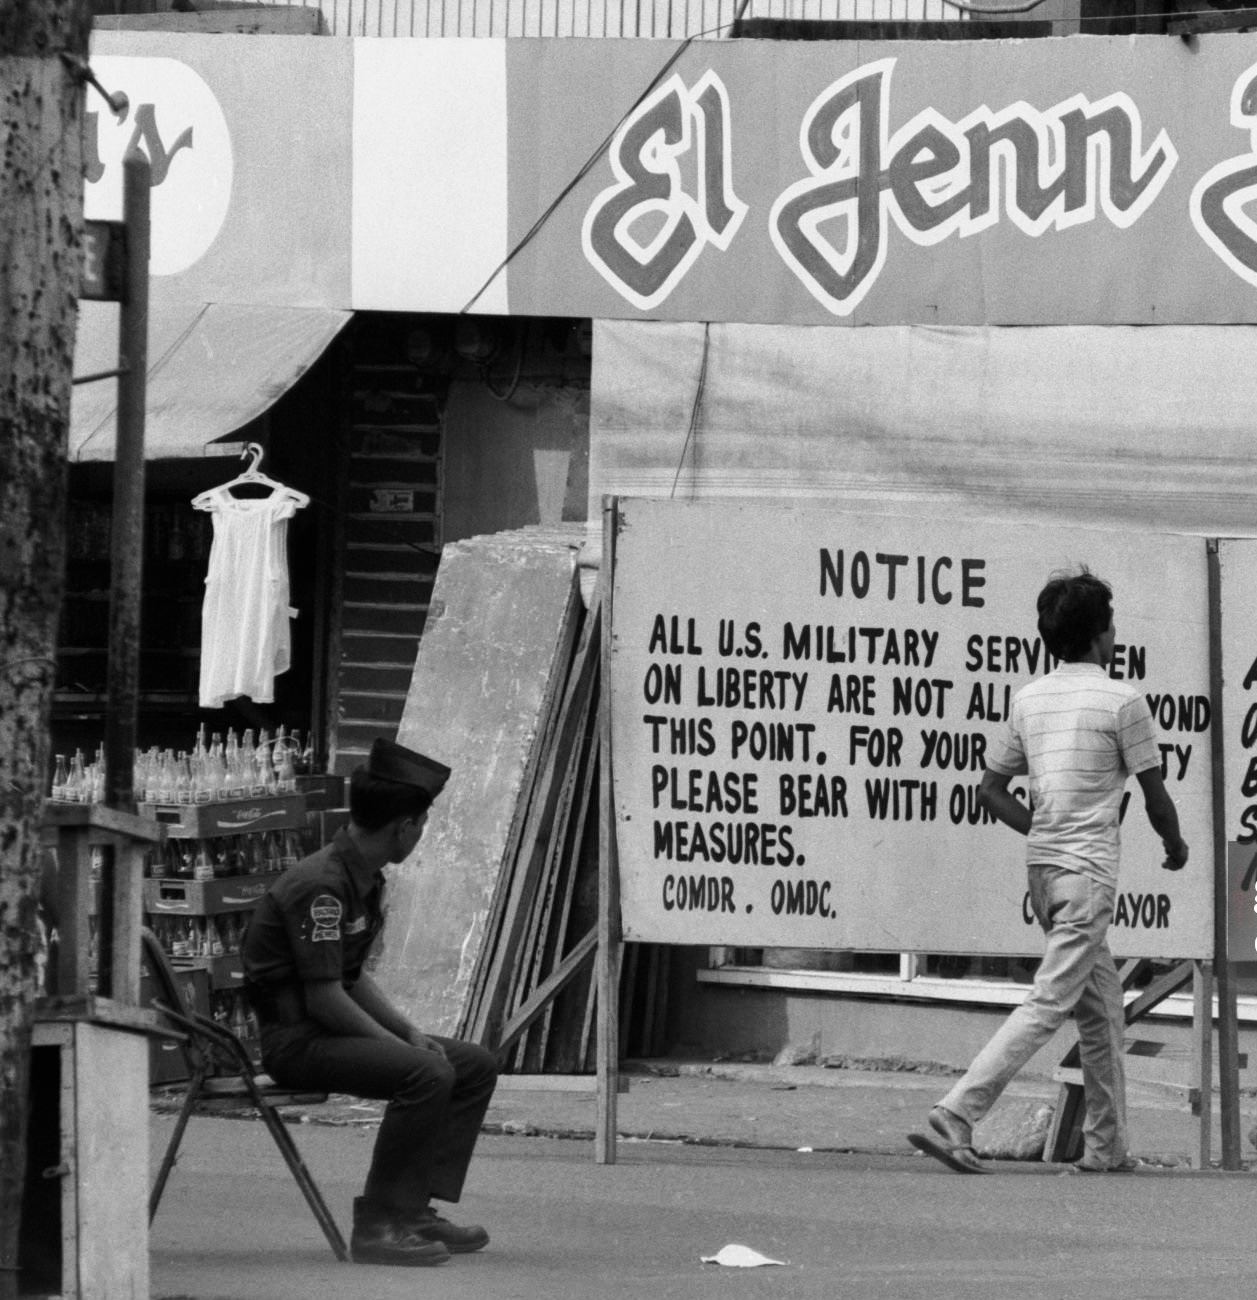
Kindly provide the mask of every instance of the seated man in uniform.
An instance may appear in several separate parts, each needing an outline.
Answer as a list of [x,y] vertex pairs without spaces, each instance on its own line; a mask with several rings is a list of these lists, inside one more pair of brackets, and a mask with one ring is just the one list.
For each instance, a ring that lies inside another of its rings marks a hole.
[[259,1018],[263,1064],[280,1085],[388,1100],[363,1192],[355,1201],[351,1251],[355,1263],[422,1265],[444,1264],[452,1253],[480,1250],[489,1240],[483,1227],[454,1225],[434,1210],[429,1198],[457,1202],[497,1077],[496,1058],[476,1044],[426,1034],[401,1015],[362,966],[382,924],[383,867],[407,860],[422,836],[430,806],[449,776],[449,768],[390,741],[376,740],[366,765],[352,773],[349,798],[350,824],[332,842],[280,875],[254,911],[241,950],[246,986]]

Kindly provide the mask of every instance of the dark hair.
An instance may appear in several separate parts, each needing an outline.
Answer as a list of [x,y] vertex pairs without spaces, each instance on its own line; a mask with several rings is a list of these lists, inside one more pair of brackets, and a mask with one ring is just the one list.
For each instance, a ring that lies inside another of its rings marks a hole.
[[1085,658],[1093,641],[1112,625],[1112,591],[1108,584],[1092,574],[1083,566],[1078,574],[1057,573],[1052,576],[1039,594],[1037,603],[1039,632],[1049,653],[1059,660],[1075,662]]
[[364,830],[370,832],[379,830],[397,818],[418,818],[427,812],[432,803],[432,797],[427,791],[416,786],[374,776],[363,765],[352,772],[349,787],[349,808],[352,821]]

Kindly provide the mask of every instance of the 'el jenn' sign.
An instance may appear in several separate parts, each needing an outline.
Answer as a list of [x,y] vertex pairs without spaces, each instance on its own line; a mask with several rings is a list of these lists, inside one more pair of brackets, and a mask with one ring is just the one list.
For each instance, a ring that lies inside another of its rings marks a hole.
[[93,38],[93,69],[128,100],[119,112],[89,108],[84,141],[87,216],[116,220],[122,153],[137,143],[153,162],[153,271],[189,299],[364,309],[809,324],[1169,324],[1257,322],[1257,36],[1227,34],[1188,46],[1176,38],[1069,38],[1019,41],[830,42],[594,40],[317,41],[110,31]]
[[[511,265],[511,304],[543,277],[560,280],[591,314],[839,323],[1041,323],[1253,320],[1257,309],[1257,43],[1231,36],[1191,49],[1169,40],[860,44],[696,43],[617,126],[602,157],[542,231]],[[617,70],[588,47],[562,59],[534,55],[538,69],[571,62],[571,74],[552,83],[576,94],[583,60],[599,67],[599,94],[562,119],[564,133],[582,116],[593,136],[663,62],[658,46],[645,53],[616,44]],[[545,168],[547,189],[558,194],[583,162],[584,137],[562,148],[557,122],[546,115],[535,139],[523,114],[511,120],[512,176],[525,155]],[[533,184],[512,199],[512,228],[522,235],[539,213],[524,207],[547,192]],[[509,51],[512,92],[518,61]]]

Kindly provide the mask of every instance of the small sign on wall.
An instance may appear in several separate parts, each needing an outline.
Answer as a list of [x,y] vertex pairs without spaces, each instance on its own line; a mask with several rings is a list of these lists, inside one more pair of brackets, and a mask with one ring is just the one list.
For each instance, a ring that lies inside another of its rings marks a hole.
[[1257,964],[1257,844],[1232,842],[1227,844],[1227,944],[1228,960],[1233,963]]
[[414,512],[414,490],[376,488],[372,494],[369,508],[372,513],[387,514],[409,514]]
[[126,248],[126,231],[122,221],[85,221],[82,246],[83,261],[79,292],[80,299],[119,302],[123,301]]

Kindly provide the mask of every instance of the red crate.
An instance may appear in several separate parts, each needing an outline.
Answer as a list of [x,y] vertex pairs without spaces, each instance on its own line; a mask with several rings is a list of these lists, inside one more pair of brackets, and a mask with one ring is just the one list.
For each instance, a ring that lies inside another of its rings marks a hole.
[[178,877],[165,877],[144,880],[144,910],[150,914],[207,915],[252,909],[269,887],[278,877],[275,872],[233,876],[201,881]]
[[202,804],[172,805],[144,803],[139,806],[139,814],[165,827],[168,838],[205,839],[229,835],[280,830],[303,830],[306,824],[306,799],[301,793]]

